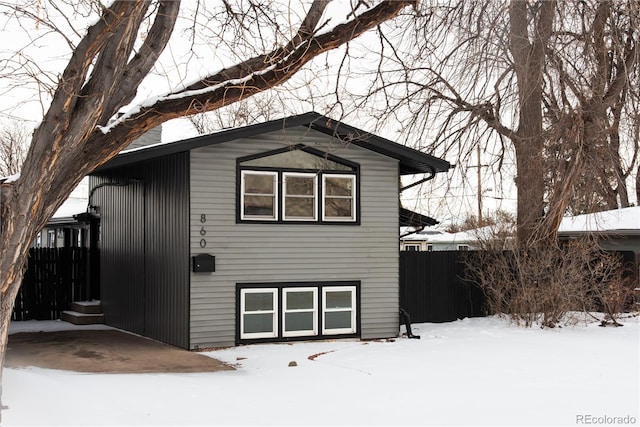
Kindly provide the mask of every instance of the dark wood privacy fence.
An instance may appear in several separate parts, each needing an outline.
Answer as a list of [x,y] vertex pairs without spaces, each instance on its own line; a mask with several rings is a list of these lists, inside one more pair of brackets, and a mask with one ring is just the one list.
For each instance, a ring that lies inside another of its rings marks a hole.
[[467,252],[452,251],[415,252],[410,251],[400,251],[400,307],[408,312],[413,323],[428,322],[446,322],[468,317],[476,317],[485,315],[483,306],[484,302],[484,294],[478,287],[472,284],[463,282],[459,277],[464,277],[464,265],[460,259]]
[[[400,251],[400,307],[407,311],[413,323],[428,322],[445,322],[470,317],[483,316],[487,314],[484,307],[485,297],[481,289],[469,281],[465,282],[460,278],[465,277],[469,278],[469,274],[465,272],[465,267],[462,258],[466,256],[473,256],[474,251],[442,251],[424,252]],[[631,276],[633,282],[639,288],[640,257],[631,251],[610,251],[620,255],[626,276]]]
[[99,291],[98,250],[83,248],[31,248],[29,258],[22,285],[15,302],[12,320],[55,320],[60,318],[60,313],[68,308],[69,303],[75,301],[99,299]]

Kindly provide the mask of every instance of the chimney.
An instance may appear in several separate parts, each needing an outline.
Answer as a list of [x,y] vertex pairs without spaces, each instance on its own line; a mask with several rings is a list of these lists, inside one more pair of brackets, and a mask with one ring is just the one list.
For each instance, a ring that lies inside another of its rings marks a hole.
[[162,129],[162,125],[160,125],[148,131],[132,142],[125,150],[128,150],[154,144],[157,144],[161,142]]

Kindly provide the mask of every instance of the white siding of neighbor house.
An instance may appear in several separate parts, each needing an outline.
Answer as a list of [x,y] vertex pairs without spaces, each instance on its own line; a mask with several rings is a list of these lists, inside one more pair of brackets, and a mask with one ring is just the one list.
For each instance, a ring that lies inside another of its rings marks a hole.
[[[398,178],[398,164],[396,160],[356,146],[346,146],[321,133],[301,128],[270,133],[251,139],[244,139],[191,150],[190,250],[192,255],[206,253],[216,256],[216,271],[212,273],[191,273],[190,347],[195,348],[229,346],[235,344],[236,324],[236,283],[261,283],[351,281],[361,281],[361,337],[366,339],[397,336],[399,325]],[[289,224],[236,224],[236,158],[259,153],[300,143],[328,151],[335,155],[360,164],[360,199],[361,225]],[[202,250],[200,243],[204,237],[207,247]],[[205,224],[200,221],[203,213],[206,217]]]

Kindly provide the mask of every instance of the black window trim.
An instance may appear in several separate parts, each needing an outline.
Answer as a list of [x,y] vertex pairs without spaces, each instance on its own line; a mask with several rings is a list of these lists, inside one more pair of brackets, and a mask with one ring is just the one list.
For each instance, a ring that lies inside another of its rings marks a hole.
[[[359,338],[361,335],[361,281],[301,281],[299,282],[280,282],[236,283],[236,313],[235,326],[236,332],[235,336],[237,345],[273,342],[306,341],[329,339],[352,338]],[[262,289],[277,288],[277,315],[278,329],[276,337],[272,338],[241,338],[240,322],[241,312],[241,291],[244,289]],[[308,288],[310,287],[318,289],[316,298],[318,322],[318,331],[316,336],[303,336],[287,337],[283,336],[283,326],[282,317],[284,312],[283,307],[283,289]],[[333,334],[323,335],[322,330],[322,296],[324,288],[341,287],[347,286],[355,288],[356,314],[356,332],[352,334]]]
[[[236,224],[267,224],[330,225],[348,225],[359,226],[361,222],[361,184],[360,165],[356,163],[302,144],[292,146],[238,158],[236,162]],[[259,218],[251,219],[242,217],[242,171],[271,172],[277,172],[277,215],[276,219],[267,219]],[[317,191],[316,219],[312,220],[296,219],[284,219],[284,194],[283,173],[317,173]],[[355,175],[355,198],[354,202],[355,216],[354,220],[344,220],[338,219],[324,220],[324,209],[323,178],[327,175]],[[350,167],[352,171],[338,170],[317,170],[297,168],[279,168],[259,166],[243,166],[241,163],[252,160],[293,150],[302,150],[309,153]]]
[[[237,159],[237,164],[239,167],[242,163],[260,158],[267,157],[291,151],[300,150],[319,157],[324,158],[333,162],[338,163],[350,168],[354,171],[359,170],[360,166],[359,164],[315,148],[302,144],[296,144],[291,146],[282,148],[275,149],[255,154],[244,156]],[[309,169],[301,169],[305,171]]]

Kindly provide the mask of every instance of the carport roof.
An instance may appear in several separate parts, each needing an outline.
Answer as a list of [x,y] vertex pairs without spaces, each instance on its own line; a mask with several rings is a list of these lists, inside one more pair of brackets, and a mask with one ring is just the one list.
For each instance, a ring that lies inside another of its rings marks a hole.
[[444,160],[348,125],[315,112],[311,112],[303,114],[243,127],[229,129],[206,135],[170,143],[153,145],[131,150],[124,151],[107,163],[93,172],[98,172],[155,158],[187,151],[198,148],[222,143],[237,139],[249,137],[278,130],[303,126],[339,138],[344,141],[395,159],[399,161],[401,175],[445,172],[451,168],[450,163]]

